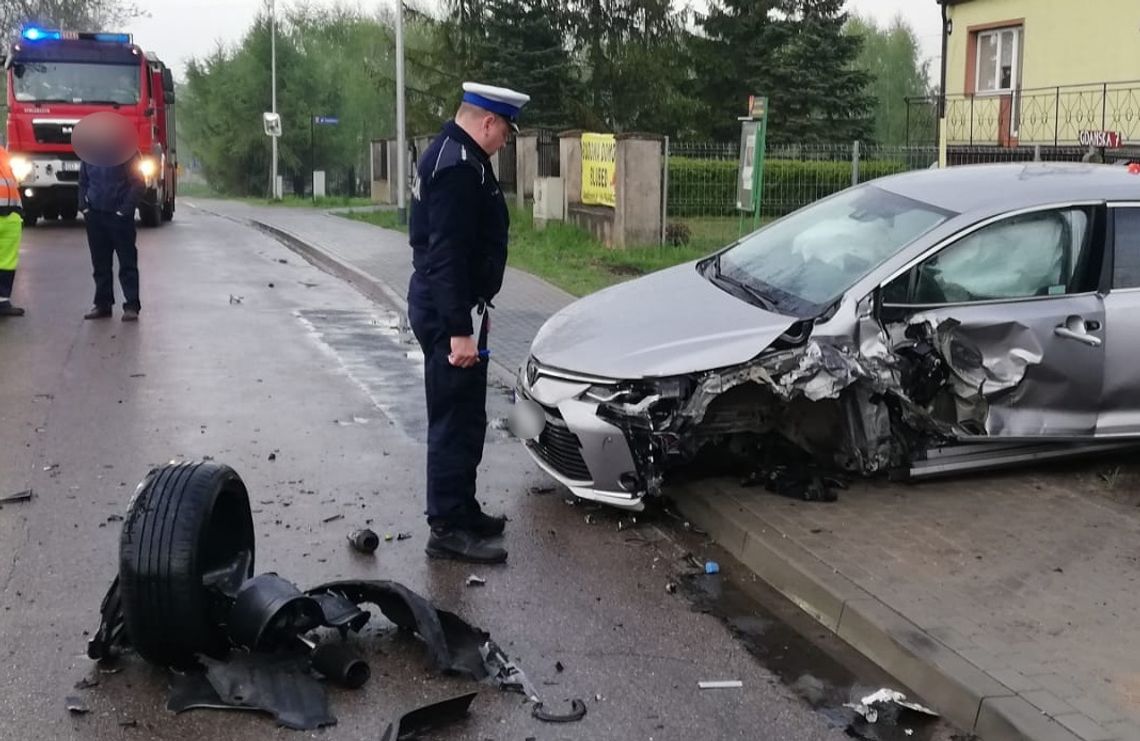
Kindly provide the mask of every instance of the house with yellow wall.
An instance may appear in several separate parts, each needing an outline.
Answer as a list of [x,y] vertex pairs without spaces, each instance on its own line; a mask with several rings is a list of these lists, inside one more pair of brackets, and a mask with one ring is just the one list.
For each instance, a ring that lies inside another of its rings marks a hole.
[[944,16],[945,116],[941,127],[947,144],[1002,147],[1033,146],[1104,147],[1108,149],[1140,144],[1140,0],[938,0]]

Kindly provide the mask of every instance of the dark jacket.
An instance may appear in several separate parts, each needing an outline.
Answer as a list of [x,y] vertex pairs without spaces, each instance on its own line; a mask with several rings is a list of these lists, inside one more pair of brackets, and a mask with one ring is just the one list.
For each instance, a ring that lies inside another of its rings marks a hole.
[[413,187],[409,232],[413,255],[414,274],[409,294],[409,301],[429,306],[439,314],[449,336],[471,336],[473,332],[470,310],[480,300],[489,302],[501,289],[507,258],[509,216],[505,201],[487,155],[462,128],[450,120],[419,161]]
[[89,210],[107,213],[119,213],[125,216],[133,214],[146,189],[145,180],[139,168],[140,156],[137,154],[124,164],[110,167],[95,165],[84,162],[80,166],[78,195],[80,211]]

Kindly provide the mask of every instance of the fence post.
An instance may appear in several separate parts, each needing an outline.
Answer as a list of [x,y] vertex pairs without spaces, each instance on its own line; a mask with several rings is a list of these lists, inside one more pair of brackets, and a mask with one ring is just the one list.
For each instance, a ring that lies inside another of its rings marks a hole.
[[661,231],[660,244],[664,246],[666,239],[666,234],[668,214],[668,196],[669,174],[670,140],[666,135],[663,142],[663,171],[661,201]]
[[853,141],[851,165],[852,163],[852,180],[851,185],[854,186],[859,184],[860,176],[860,140]]
[[1040,144],[1034,144],[1034,162],[1042,162],[1042,149]]

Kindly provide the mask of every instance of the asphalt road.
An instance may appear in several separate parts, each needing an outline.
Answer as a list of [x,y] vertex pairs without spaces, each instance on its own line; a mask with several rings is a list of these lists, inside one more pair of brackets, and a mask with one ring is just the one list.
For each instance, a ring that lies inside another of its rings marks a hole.
[[[139,233],[143,311],[139,324],[83,320],[93,289],[82,227],[50,224],[27,231],[15,294],[29,316],[0,321],[0,496],[32,488],[34,500],[0,507],[0,734],[6,739],[240,739],[283,738],[376,739],[389,719],[418,705],[472,689],[482,689],[468,721],[435,737],[457,739],[846,739],[811,678],[831,672],[786,661],[790,638],[769,619],[742,622],[739,596],[725,615],[716,609],[722,585],[707,580],[672,594],[664,587],[689,570],[685,551],[714,552],[665,516],[618,529],[618,515],[567,503],[562,492],[531,491],[551,484],[506,433],[491,428],[481,476],[481,497],[487,509],[508,513],[510,561],[502,567],[474,567],[426,560],[422,514],[423,420],[420,364],[396,317],[259,232],[182,206],[174,223]],[[490,632],[556,706],[570,698],[584,698],[590,712],[581,723],[554,727],[534,721],[518,696],[430,672],[422,646],[393,632],[380,616],[359,640],[373,667],[373,680],[360,691],[329,690],[338,725],[313,734],[285,731],[261,714],[199,710],[174,716],[164,708],[168,684],[164,672],[130,656],[119,673],[101,673],[84,655],[87,633],[97,627],[99,602],[116,570],[119,521],[136,484],[154,464],[207,457],[232,465],[244,478],[253,499],[258,572],[275,571],[303,586],[338,578],[396,579]],[[816,663],[837,665],[837,685],[873,685],[881,679],[836,646],[825,646]],[[350,551],[345,534],[367,523],[382,534],[412,533],[413,538],[382,543],[373,558]],[[740,679],[743,689],[700,691],[698,680]],[[502,390],[492,394],[491,417],[504,416],[507,400]],[[78,696],[91,712],[69,714],[64,698]],[[785,665],[768,667],[754,657],[780,653]],[[472,572],[487,579],[484,587],[465,586]],[[99,681],[95,688],[74,689],[83,678]],[[738,578],[727,559],[723,580]],[[784,649],[763,644],[769,631]]]

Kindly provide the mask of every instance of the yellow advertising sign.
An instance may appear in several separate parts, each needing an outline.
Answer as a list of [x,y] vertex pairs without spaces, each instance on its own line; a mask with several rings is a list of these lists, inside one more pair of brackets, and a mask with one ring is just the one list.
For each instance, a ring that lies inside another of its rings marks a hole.
[[581,137],[582,161],[582,203],[615,207],[616,203],[616,182],[615,178],[616,148],[615,136],[611,134],[583,133]]

